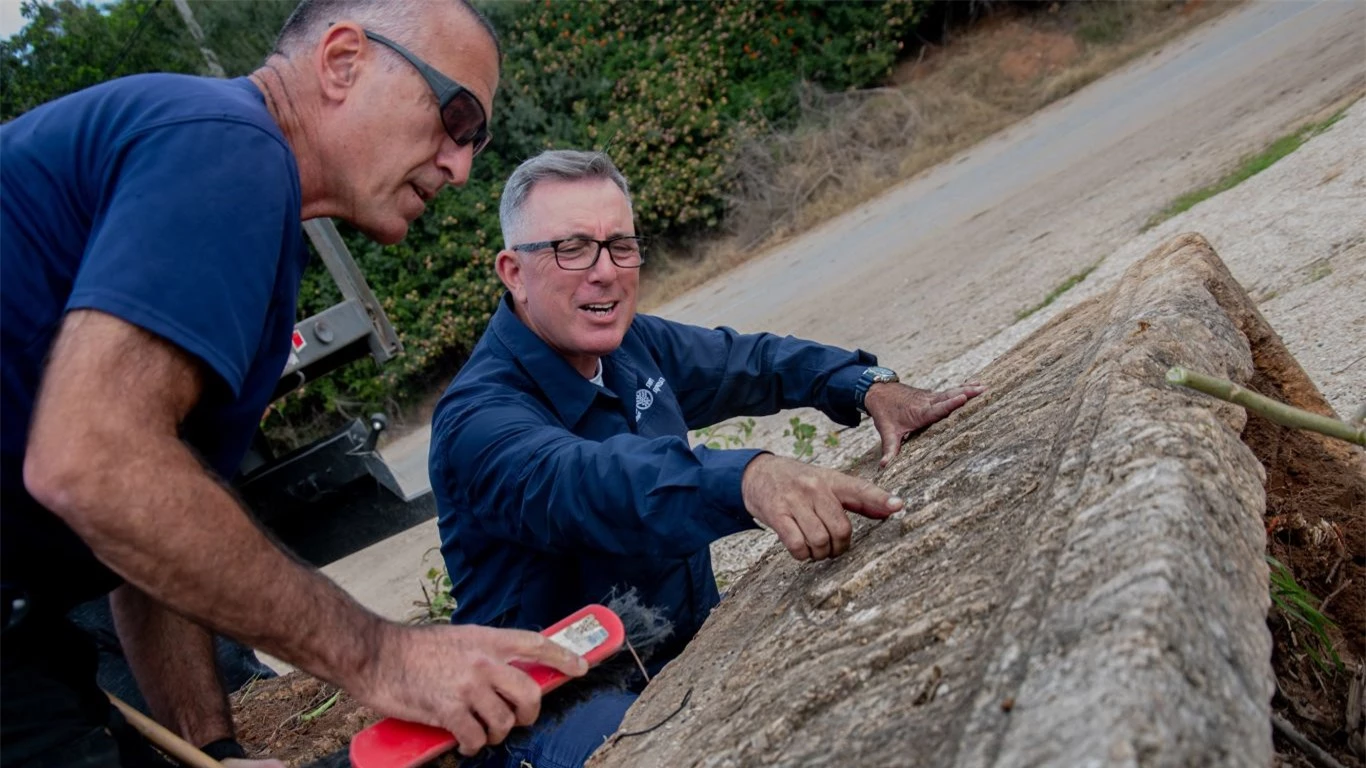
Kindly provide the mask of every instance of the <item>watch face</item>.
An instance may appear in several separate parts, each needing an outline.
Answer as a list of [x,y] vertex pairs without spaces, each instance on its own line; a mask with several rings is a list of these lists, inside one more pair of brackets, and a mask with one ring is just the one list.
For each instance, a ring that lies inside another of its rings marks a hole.
[[884,367],[876,366],[872,366],[867,369],[865,373],[870,376],[874,383],[882,383],[899,381],[899,378],[895,371]]

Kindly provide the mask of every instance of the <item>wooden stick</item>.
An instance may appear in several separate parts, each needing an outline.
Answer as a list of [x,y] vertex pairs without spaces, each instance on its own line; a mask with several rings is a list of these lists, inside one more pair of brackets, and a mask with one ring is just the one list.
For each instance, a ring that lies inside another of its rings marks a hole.
[[224,768],[220,762],[211,758],[169,730],[113,695],[106,692],[111,702],[119,710],[132,726],[156,746],[189,768]]
[[1167,382],[1187,387],[1243,407],[1281,425],[1309,430],[1359,445],[1366,446],[1366,428],[1358,428],[1343,422],[1276,401],[1246,389],[1230,381],[1178,367],[1170,368],[1166,375]]
[[1321,768],[1345,768],[1345,766],[1330,754],[1312,742],[1297,730],[1282,716],[1273,712],[1271,718],[1274,729],[1284,738],[1290,742],[1315,764]]

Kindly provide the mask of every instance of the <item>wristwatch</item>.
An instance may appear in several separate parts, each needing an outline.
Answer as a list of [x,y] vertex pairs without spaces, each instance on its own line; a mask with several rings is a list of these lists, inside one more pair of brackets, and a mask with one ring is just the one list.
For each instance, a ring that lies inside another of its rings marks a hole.
[[881,383],[898,382],[900,378],[895,371],[884,367],[876,366],[870,366],[864,370],[855,383],[854,390],[857,408],[865,413],[868,413],[864,403],[867,392],[873,384]]

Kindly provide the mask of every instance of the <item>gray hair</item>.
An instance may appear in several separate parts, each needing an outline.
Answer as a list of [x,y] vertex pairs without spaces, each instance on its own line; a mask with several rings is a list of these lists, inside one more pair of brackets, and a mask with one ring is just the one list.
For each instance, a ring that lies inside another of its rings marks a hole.
[[512,247],[512,235],[524,225],[524,206],[537,183],[548,180],[569,181],[604,179],[612,181],[623,193],[629,206],[631,202],[628,182],[605,153],[593,151],[547,150],[523,162],[508,179],[502,193],[499,212],[505,247]]
[[[425,17],[434,3],[415,0],[302,0],[287,19],[276,41],[273,53],[287,57],[311,50],[328,27],[342,20],[354,21],[366,28],[393,38],[406,45],[424,27]],[[475,20],[494,42],[501,74],[502,51],[501,43],[491,22],[467,0],[452,0]],[[394,53],[390,58],[396,63],[403,61]]]

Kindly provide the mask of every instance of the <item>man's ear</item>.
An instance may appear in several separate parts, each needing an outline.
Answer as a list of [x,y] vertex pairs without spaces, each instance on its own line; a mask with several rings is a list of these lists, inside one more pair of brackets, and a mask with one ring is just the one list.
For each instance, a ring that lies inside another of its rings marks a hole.
[[526,304],[527,295],[520,257],[518,253],[509,249],[503,249],[497,255],[495,261],[495,271],[502,282],[512,295],[515,303],[520,304]]
[[343,101],[356,80],[359,64],[363,56],[372,59],[377,55],[374,43],[365,36],[360,26],[351,21],[336,23],[327,29],[316,50],[315,58],[321,90],[328,100]]

